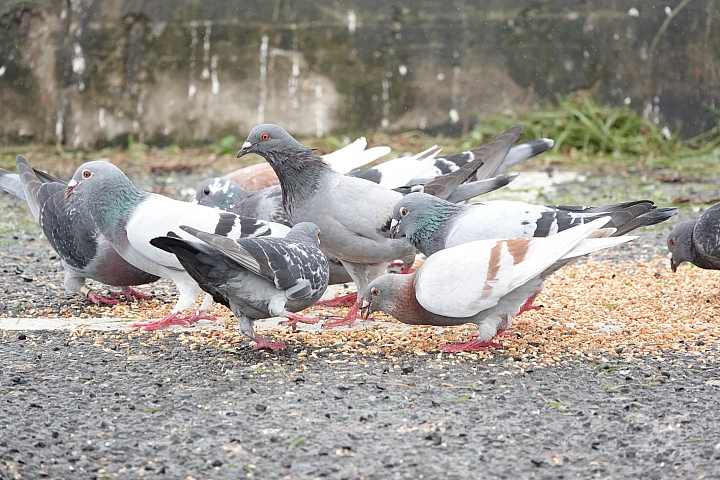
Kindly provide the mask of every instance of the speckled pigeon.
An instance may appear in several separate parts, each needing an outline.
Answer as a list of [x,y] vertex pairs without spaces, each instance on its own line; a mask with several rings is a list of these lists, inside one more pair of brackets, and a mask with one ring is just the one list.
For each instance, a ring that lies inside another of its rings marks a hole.
[[678,266],[684,262],[689,262],[701,268],[706,269],[720,270],[720,204],[715,204],[704,212],[699,218],[678,224],[670,233],[667,239],[667,247],[671,255],[671,271],[676,272]]
[[423,193],[413,193],[404,197],[394,206],[391,225],[391,236],[404,237],[427,257],[441,250],[472,241],[498,238],[521,237],[545,237],[588,222],[600,217],[610,216],[608,226],[616,229],[615,236],[623,235],[634,229],[663,222],[678,212],[677,208],[656,208],[651,200],[643,200],[596,207],[562,206],[544,206],[512,201],[493,201],[462,205],[454,204]]
[[317,323],[317,318],[307,318],[295,313],[312,305],[321,297],[327,287],[329,274],[326,258],[319,248],[320,230],[313,224],[305,222],[294,226],[285,238],[259,237],[234,240],[184,226],[180,227],[202,241],[189,241],[175,236],[159,237],[151,240],[152,245],[175,254],[185,269],[214,300],[230,308],[238,319],[239,327],[245,336],[256,342],[255,348],[277,349],[286,347],[283,342],[271,342],[254,333],[253,320],[272,317],[285,317],[289,319],[282,324]]
[[40,225],[44,234],[60,258],[65,273],[64,286],[66,291],[82,293],[85,299],[94,303],[112,305],[117,303],[117,294],[102,296],[88,287],[85,282],[89,278],[108,285],[120,287],[127,299],[139,298],[144,299],[151,297],[132,288],[132,286],[152,283],[160,278],[133,266],[122,258],[97,229],[84,202],[78,198],[64,199],[67,184],[47,174],[33,169],[24,157],[18,156],[16,160],[18,174],[13,174],[4,170],[0,173],[0,186],[14,195],[26,200],[33,216]]
[[[401,258],[413,257],[415,251],[413,246],[403,239],[391,239],[389,235],[389,225],[392,208],[403,195],[363,179],[345,176],[331,169],[308,148],[299,143],[279,126],[271,124],[263,124],[253,128],[238,155],[240,157],[248,153],[256,153],[265,158],[275,171],[280,181],[283,197],[283,204],[289,219],[293,224],[306,221],[315,223],[323,233],[323,246],[325,250],[339,258],[350,274],[358,289],[358,298],[345,318],[327,324],[354,323],[367,283],[384,272],[386,263]],[[444,189],[443,194],[451,193]]]
[[[179,231],[179,225],[185,225],[233,238],[244,236],[285,235],[289,230],[286,226],[235,215],[231,213],[176,200],[139,190],[130,181],[121,170],[108,162],[96,161],[83,164],[76,171],[65,192],[65,199],[77,197],[85,203],[96,226],[108,241],[126,261],[138,268],[163,278],[169,278],[175,283],[180,295],[176,305],[169,314],[159,320],[135,325],[147,329],[155,329],[174,324],[187,324],[206,317],[201,313],[213,303],[211,297],[207,295],[201,307],[186,317],[180,317],[178,313],[191,307],[202,290],[172,254],[156,248],[149,243],[152,238],[166,235],[168,231]],[[191,235],[181,232],[181,236],[192,239]]]
[[609,217],[604,217],[546,238],[516,238],[483,240],[467,243],[440,251],[428,258],[415,273],[408,275],[384,275],[371,282],[367,287],[363,306],[365,318],[375,311],[384,311],[407,324],[445,326],[475,323],[479,328],[479,334],[469,342],[444,347],[445,351],[470,351],[498,345],[490,341],[495,335],[510,327],[511,319],[519,312],[522,305],[539,290],[547,277],[573,258],[629,241],[637,237],[624,236],[607,238],[588,238],[594,236],[605,236],[610,233],[599,230],[609,221]]

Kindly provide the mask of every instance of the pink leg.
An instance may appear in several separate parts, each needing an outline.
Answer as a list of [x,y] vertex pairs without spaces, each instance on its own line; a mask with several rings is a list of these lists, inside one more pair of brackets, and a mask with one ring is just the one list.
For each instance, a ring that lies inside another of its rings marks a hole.
[[448,353],[459,352],[488,351],[488,347],[499,348],[501,347],[501,345],[491,340],[485,341],[478,339],[478,335],[474,334],[469,342],[462,342],[453,344],[443,345],[440,346],[441,350]]
[[140,328],[147,331],[156,330],[167,326],[176,325],[182,325],[186,326],[201,320],[208,320],[215,321],[217,317],[202,314],[202,312],[196,310],[190,315],[186,317],[181,317],[175,313],[171,313],[158,320],[146,322],[137,322],[132,324],[131,326]]
[[318,302],[315,304],[319,306],[334,307],[350,307],[356,302],[357,298],[357,293],[351,293],[349,294],[340,296],[336,298],[329,300]]
[[139,300],[144,300],[151,299],[152,295],[141,292],[129,286],[124,286],[124,295],[128,301]]
[[319,319],[315,318],[305,317],[292,312],[287,312],[287,320],[280,322],[280,325],[287,326],[292,326],[293,331],[297,331],[297,323],[312,324],[318,323]]
[[118,302],[118,300],[114,298],[114,295],[107,296],[103,296],[99,294],[94,291],[90,290],[85,296],[85,300],[89,301],[97,305],[116,305]]
[[349,324],[349,326],[353,326],[355,320],[356,320],[360,304],[359,302],[355,302],[352,307],[348,313],[344,318],[340,318],[332,320],[325,322],[324,327],[333,327],[345,324]]
[[265,349],[276,350],[285,349],[286,347],[285,343],[281,341],[277,342],[272,342],[265,339],[259,335],[256,335],[252,338],[255,343],[254,349]]
[[531,310],[539,310],[544,307],[541,305],[539,306],[533,305],[533,303],[538,295],[539,295],[540,291],[538,291],[533,295],[526,300],[525,302],[520,308],[518,315]]

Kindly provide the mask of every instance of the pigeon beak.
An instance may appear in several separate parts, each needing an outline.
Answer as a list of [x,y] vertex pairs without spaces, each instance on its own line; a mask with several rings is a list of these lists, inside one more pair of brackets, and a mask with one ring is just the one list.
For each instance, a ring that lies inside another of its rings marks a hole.
[[366,300],[364,300],[360,309],[360,313],[363,320],[367,320],[372,312],[370,308],[371,304],[371,302]]
[[674,257],[671,256],[670,263],[671,271],[675,274],[678,266],[675,262]]
[[67,188],[65,194],[65,199],[67,200],[71,195],[76,187],[80,185],[83,182],[77,182],[77,181],[73,179],[68,183]]
[[239,158],[250,152],[250,151],[254,146],[253,144],[248,141],[246,141],[242,146],[240,150],[237,155],[237,158]]
[[197,199],[195,198],[194,198],[189,202],[193,204],[197,204],[199,203]]
[[400,220],[394,219],[391,220],[390,230],[390,234],[391,238],[396,238],[397,235],[399,230]]

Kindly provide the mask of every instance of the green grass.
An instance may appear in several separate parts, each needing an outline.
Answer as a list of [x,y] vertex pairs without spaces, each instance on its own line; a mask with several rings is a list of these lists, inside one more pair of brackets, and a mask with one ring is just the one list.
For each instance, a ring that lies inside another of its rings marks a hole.
[[[674,176],[720,176],[720,111],[713,110],[718,116],[718,125],[697,137],[684,139],[647,119],[627,106],[618,107],[600,106],[594,100],[558,96],[556,105],[552,109],[481,117],[478,123],[465,135],[455,138],[428,135],[420,131],[391,134],[379,132],[364,132],[370,145],[389,145],[394,155],[417,152],[436,144],[443,146],[446,154],[475,148],[516,123],[524,124],[525,139],[551,138],[556,142],[551,151],[528,163],[532,168],[550,164],[602,173],[652,171]],[[0,146],[0,167],[14,171],[16,154],[26,155],[34,166],[54,172],[60,170],[71,171],[85,161],[106,156],[125,169],[143,172],[163,169],[211,168],[223,170],[261,161],[259,157],[252,155],[242,159],[234,158],[244,138],[228,135],[212,145],[185,147],[174,144],[164,148],[151,147],[139,142],[130,134],[127,149],[109,148],[101,150],[85,150],[59,145]],[[303,143],[324,153],[335,150],[364,133],[356,132],[351,135],[338,134],[317,138],[297,138]]]

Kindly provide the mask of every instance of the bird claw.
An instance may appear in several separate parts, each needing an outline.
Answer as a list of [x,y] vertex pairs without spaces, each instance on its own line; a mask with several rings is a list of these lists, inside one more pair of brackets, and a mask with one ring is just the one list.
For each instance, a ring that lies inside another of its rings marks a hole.
[[317,323],[320,319],[314,318],[301,316],[291,312],[288,312],[286,320],[280,322],[280,325],[285,326],[291,326],[296,327],[297,323],[309,324],[313,324]]
[[357,292],[344,295],[340,296],[330,300],[321,301],[316,303],[317,306],[334,307],[351,307],[357,300]]
[[116,296],[112,294],[108,296],[104,296],[99,294],[91,290],[86,293],[85,300],[89,301],[96,305],[116,305],[118,302],[118,300],[114,298]]
[[324,327],[332,327],[339,326],[344,324],[348,324],[351,328],[354,324],[361,303],[355,302],[346,316],[342,318],[338,318],[331,320],[325,322]]
[[152,298],[152,295],[141,292],[131,287],[127,286],[124,289],[124,295],[128,301],[139,300],[147,300]]
[[255,343],[253,348],[257,350],[261,349],[278,350],[285,349],[286,347],[285,343],[281,341],[275,342],[269,341],[258,335],[256,335],[252,338]]
[[215,321],[217,317],[202,314],[202,312],[196,311],[190,315],[185,317],[178,316],[176,313],[171,313],[158,320],[147,322],[135,322],[130,326],[142,329],[146,331],[151,331],[166,327],[167,326],[176,325],[187,326],[200,320],[208,320]]

